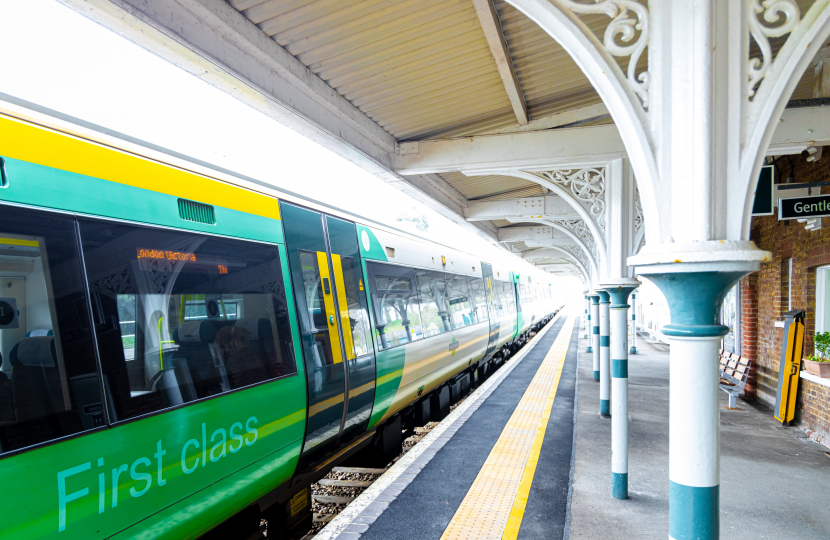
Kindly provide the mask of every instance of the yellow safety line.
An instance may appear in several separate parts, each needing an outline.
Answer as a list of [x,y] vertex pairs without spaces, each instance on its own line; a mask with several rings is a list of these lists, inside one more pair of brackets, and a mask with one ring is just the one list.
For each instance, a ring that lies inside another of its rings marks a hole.
[[506,425],[470,489],[443,534],[442,539],[486,539],[517,538],[536,466],[538,462],[545,431],[569,346],[575,317],[569,316],[563,325],[555,341]]
[[[514,501],[502,540],[513,540],[517,539],[522,520],[526,507],[532,482],[539,459],[546,430],[551,414],[560,379],[564,366],[570,339],[563,340],[564,349],[559,341],[563,336],[561,333],[545,360],[552,356],[551,360],[557,362],[556,374],[548,396],[544,411],[537,427],[529,458],[526,464],[516,497]],[[567,331],[567,337],[570,338],[571,331]]]

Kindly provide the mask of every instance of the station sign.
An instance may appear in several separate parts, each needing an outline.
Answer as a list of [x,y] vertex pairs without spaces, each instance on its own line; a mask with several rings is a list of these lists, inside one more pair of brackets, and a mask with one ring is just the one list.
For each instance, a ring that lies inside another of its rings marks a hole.
[[809,219],[823,217],[830,217],[830,195],[817,195],[815,196],[788,198],[783,198],[779,200],[778,213],[778,220],[801,219]]

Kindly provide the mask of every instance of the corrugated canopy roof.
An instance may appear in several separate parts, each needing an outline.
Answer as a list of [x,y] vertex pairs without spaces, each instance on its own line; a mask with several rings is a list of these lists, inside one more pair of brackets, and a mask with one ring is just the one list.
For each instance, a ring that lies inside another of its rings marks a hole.
[[[520,115],[509,97],[509,84],[498,70],[491,51],[493,27],[500,33],[530,121],[583,107],[601,104],[600,97],[568,53],[524,14],[502,0],[232,0],[228,2],[333,89],[400,142],[430,139],[445,139],[520,129]],[[467,176],[455,171],[439,175],[448,186],[469,201],[490,201],[539,196],[548,193],[537,182],[501,175]],[[597,36],[602,36],[611,19],[602,15],[588,15],[580,18]],[[808,70],[792,98],[799,99],[812,97],[812,72]],[[579,120],[587,124],[609,124],[612,120],[603,113]],[[481,10],[487,5],[495,15],[489,30]],[[492,221],[495,226],[519,226],[503,220]],[[647,54],[641,58],[638,71],[647,69]],[[773,40],[774,51],[781,46]]]

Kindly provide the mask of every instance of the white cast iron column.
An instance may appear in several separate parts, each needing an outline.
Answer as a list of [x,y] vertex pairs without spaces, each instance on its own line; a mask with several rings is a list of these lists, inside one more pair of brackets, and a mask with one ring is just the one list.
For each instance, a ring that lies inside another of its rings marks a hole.
[[611,413],[610,408],[611,390],[610,377],[610,340],[609,307],[610,303],[608,294],[604,289],[599,289],[595,291],[599,296],[599,352],[600,412],[601,416],[610,416]]
[[631,347],[629,353],[632,354],[638,354],[636,343],[637,324],[636,311],[636,301],[637,295],[636,291],[630,295],[631,303],[631,313],[632,311],[631,320],[632,327],[631,340]]
[[[590,304],[591,304],[587,289],[584,293],[585,305],[585,316],[583,320],[583,325],[585,329],[584,339],[588,340],[588,334],[590,330],[590,322],[591,318],[589,312]],[[589,344],[586,352],[590,352],[590,344]]]
[[[662,332],[670,342],[670,401],[669,420],[670,539],[696,538],[709,540],[719,538],[719,460],[718,353],[721,339],[728,331],[728,327],[716,323],[718,311],[726,293],[750,268],[759,266],[757,261],[722,261],[724,254],[716,252],[718,248],[705,241],[695,246],[687,244],[681,260],[714,259],[711,263],[676,263],[679,254],[667,245],[663,264],[637,266],[638,274],[651,280],[662,290],[670,306],[671,324],[663,326]],[[725,251],[737,247],[727,245],[720,248]],[[637,260],[649,260],[640,254]],[[657,258],[650,254],[651,261]]]
[[626,301],[631,291],[636,288],[637,284],[628,284],[615,287],[607,285],[606,290],[611,296],[610,314],[611,332],[611,406],[612,428],[612,496],[617,499],[628,499],[628,365],[627,334],[628,306]]
[[591,310],[589,316],[591,320],[591,340],[586,351],[593,353],[593,375],[594,381],[599,381],[600,361],[600,347],[599,324],[599,295],[592,291],[588,295],[591,302]]

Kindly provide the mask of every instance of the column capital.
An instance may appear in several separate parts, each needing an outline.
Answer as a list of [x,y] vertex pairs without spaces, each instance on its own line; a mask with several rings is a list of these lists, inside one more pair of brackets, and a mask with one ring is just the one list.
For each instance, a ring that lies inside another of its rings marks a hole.
[[610,308],[628,308],[627,300],[629,296],[635,289],[641,285],[641,282],[632,278],[610,278],[599,284],[610,296],[612,304]]
[[594,291],[589,291],[587,295],[590,299],[592,304],[599,304],[600,300],[600,298],[599,294]]
[[753,241],[714,240],[710,241],[676,243],[646,244],[639,254],[628,258],[628,266],[634,266],[638,275],[675,272],[726,271],[739,270],[749,272],[758,270],[762,262],[772,261],[771,253],[757,248]]
[[719,337],[728,333],[728,327],[718,324],[717,317],[719,308],[726,293],[742,276],[759,269],[761,263],[771,260],[771,253],[758,249],[752,241],[707,241],[684,243],[666,243],[645,247],[641,253],[628,259],[629,264],[636,266],[637,275],[646,277],[661,289],[669,304],[672,323],[663,327],[663,333],[670,337],[710,338]]
[[599,298],[596,303],[603,304],[610,304],[610,296],[606,290],[600,288],[596,288],[594,292]]

